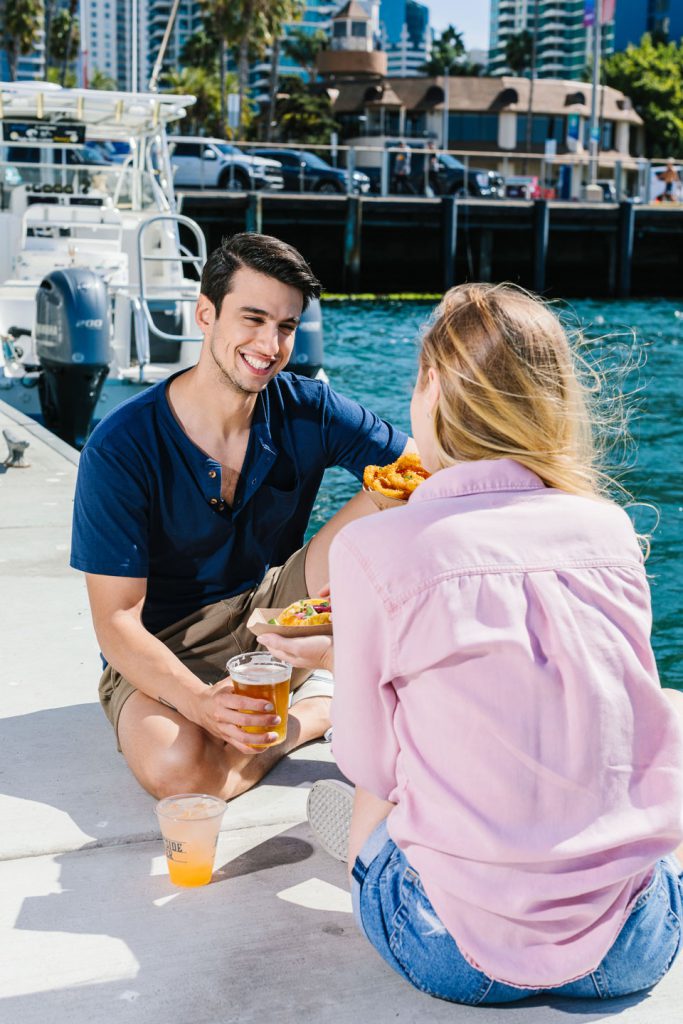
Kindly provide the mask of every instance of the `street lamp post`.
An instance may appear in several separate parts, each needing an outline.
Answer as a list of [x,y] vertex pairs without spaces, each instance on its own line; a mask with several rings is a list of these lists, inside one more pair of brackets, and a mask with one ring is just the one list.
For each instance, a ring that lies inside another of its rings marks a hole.
[[589,128],[589,178],[592,185],[596,182],[598,170],[598,148],[597,97],[598,92],[601,54],[601,38],[602,0],[595,0],[593,32],[593,57],[592,80],[591,110]]

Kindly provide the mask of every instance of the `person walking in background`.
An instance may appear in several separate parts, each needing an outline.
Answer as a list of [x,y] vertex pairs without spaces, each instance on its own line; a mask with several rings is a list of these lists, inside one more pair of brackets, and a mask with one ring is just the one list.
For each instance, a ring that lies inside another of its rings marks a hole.
[[681,177],[675,165],[673,158],[668,158],[665,169],[657,176],[663,181],[665,186],[663,191],[658,198],[659,201],[675,202],[679,200],[680,196]]
[[[333,542],[330,559],[334,630],[333,754],[355,790],[335,780],[315,782],[308,799],[309,821],[325,849],[349,863],[355,915],[364,934],[391,967],[418,989],[444,999],[471,1004],[511,1002],[542,993],[578,998],[623,996],[652,987],[667,972],[680,949],[683,893],[683,693],[661,690],[650,640],[650,594],[640,546],[628,515],[610,498],[612,483],[602,472],[589,405],[565,332],[550,307],[512,285],[465,284],[449,290],[423,340],[411,410],[412,431],[429,478],[417,487],[406,506],[347,525]],[[306,663],[306,642],[260,638],[297,662]],[[331,658],[315,637],[314,663]]]
[[394,155],[394,160],[391,191],[398,194],[408,194],[415,195],[416,191],[411,179],[411,152],[405,141],[401,139],[398,144],[398,151]]
[[439,196],[441,193],[441,185],[439,175],[441,165],[439,159],[434,143],[428,141],[425,157],[425,194],[429,197]]

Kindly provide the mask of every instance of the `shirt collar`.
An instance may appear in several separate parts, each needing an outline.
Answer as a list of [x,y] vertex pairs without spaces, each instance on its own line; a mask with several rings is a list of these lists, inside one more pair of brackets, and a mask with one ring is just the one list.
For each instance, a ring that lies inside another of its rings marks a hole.
[[459,463],[435,472],[411,494],[410,502],[416,502],[440,498],[464,496],[481,493],[503,491],[527,491],[545,488],[541,479],[533,472],[512,459],[501,459]]

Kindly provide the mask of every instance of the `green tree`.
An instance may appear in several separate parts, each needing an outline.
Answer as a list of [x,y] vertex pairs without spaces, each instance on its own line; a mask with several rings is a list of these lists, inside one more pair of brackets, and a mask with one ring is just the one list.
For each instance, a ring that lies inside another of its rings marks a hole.
[[88,87],[95,90],[116,91],[118,87],[117,83],[111,76],[99,69],[95,68],[89,80]]
[[463,34],[450,24],[442,33],[440,37],[433,43],[430,58],[419,69],[429,76],[447,75],[455,75],[461,73],[457,68],[464,63],[465,47]]
[[73,19],[69,10],[63,9],[52,15],[50,22],[50,27],[47,45],[47,54],[50,64],[54,63],[62,65],[65,61],[69,63],[75,60],[78,55],[80,36],[77,19]]
[[526,29],[509,37],[505,49],[505,59],[507,65],[514,74],[521,75],[531,68],[533,53],[533,34]]
[[180,59],[183,66],[203,67],[207,70],[218,70],[220,41],[210,20],[202,28],[187,39],[180,54]]
[[302,0],[272,0],[267,10],[267,28],[271,41],[270,49],[271,53],[269,81],[269,97],[266,124],[266,140],[270,141],[272,137],[272,127],[275,119],[276,97],[278,91],[280,56],[286,24],[290,24],[301,17],[303,13],[303,7]]
[[10,80],[15,81],[19,57],[29,55],[33,50],[38,40],[40,30],[43,24],[44,11],[42,0],[5,0],[2,26],[3,44],[8,57]]
[[[223,137],[221,117],[220,87],[219,78],[216,71],[208,71],[201,67],[187,67],[166,72],[161,77],[162,91],[183,95],[193,95],[197,98],[195,104],[188,108],[183,124],[183,131],[189,134],[211,135]],[[233,75],[226,75],[226,84],[234,89],[236,83]]]
[[282,46],[283,53],[295,63],[303,69],[309,82],[314,82],[317,74],[316,63],[316,57],[320,51],[326,49],[329,41],[326,33],[319,29],[310,33],[300,28],[291,31],[283,41]]
[[298,76],[287,76],[281,80],[282,93],[276,104],[276,117],[279,137],[282,141],[306,144],[329,144],[331,131],[339,131],[339,126],[333,117],[330,99],[325,90],[315,88],[302,82]]
[[630,45],[625,51],[613,54],[603,61],[604,83],[621,91],[630,99],[635,109],[643,119],[645,131],[645,155],[649,157],[683,157],[683,43],[654,43],[650,34],[645,34],[638,47]]

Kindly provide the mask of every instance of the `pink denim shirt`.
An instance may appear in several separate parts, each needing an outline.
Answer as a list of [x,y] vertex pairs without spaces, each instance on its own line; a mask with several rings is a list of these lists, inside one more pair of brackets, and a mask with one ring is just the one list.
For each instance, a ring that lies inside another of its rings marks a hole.
[[683,735],[660,686],[650,641],[651,617],[649,589],[637,540],[628,516],[617,505],[548,489],[533,473],[510,459],[456,465],[435,474],[417,489],[405,508],[381,512],[348,525],[335,541],[330,555],[335,637],[334,755],[350,781],[397,805],[388,818],[388,832],[420,875],[429,899],[463,954],[490,977],[517,986],[543,987],[561,984],[594,970],[614,941],[634,899],[650,877],[654,863],[683,841]]

